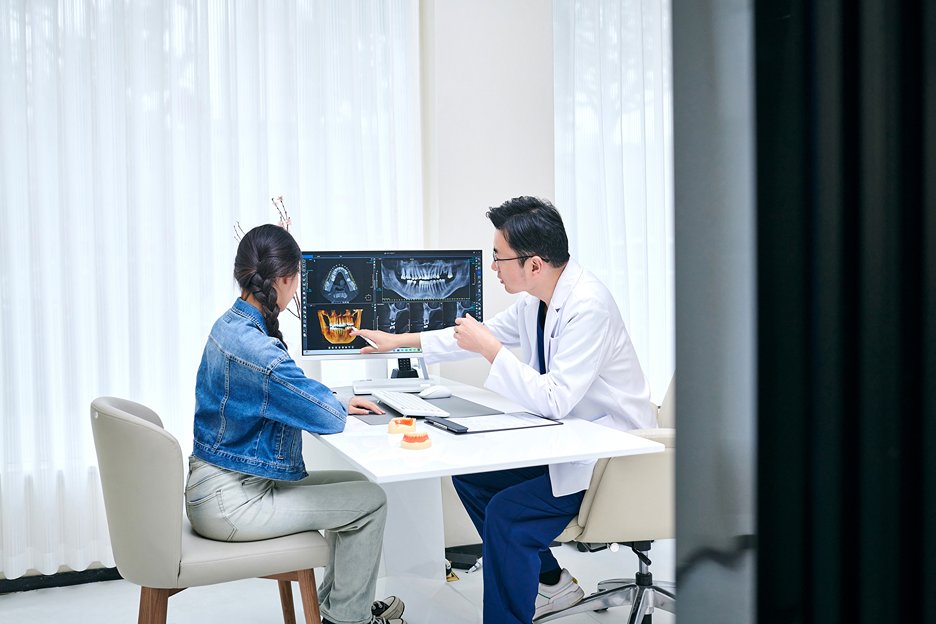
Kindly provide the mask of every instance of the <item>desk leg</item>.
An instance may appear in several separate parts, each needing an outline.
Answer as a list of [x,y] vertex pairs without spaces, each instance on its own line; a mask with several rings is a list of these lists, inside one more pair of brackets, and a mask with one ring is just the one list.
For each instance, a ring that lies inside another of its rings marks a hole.
[[472,604],[445,580],[444,529],[443,525],[441,481],[438,477],[400,483],[382,484],[388,499],[388,518],[385,532],[381,579],[378,584],[378,597],[390,594],[400,596],[407,605],[404,617],[409,624],[481,624],[480,605]]
[[444,532],[442,511],[441,484],[439,477],[401,483],[382,484],[388,499],[388,514],[383,553],[386,576],[413,576],[434,581],[445,581],[444,550]]

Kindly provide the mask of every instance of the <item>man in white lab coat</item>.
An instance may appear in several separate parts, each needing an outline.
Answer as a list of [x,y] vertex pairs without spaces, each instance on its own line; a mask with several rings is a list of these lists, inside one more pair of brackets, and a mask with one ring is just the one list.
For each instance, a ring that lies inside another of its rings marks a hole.
[[[492,364],[484,386],[515,401],[528,410],[554,419],[580,418],[623,430],[656,426],[647,383],[615,301],[605,286],[569,256],[566,232],[559,212],[547,201],[521,196],[489,210],[487,216],[495,226],[493,268],[508,293],[525,293],[512,306],[482,324],[470,316],[456,320],[456,327],[436,331],[396,335],[370,330],[356,331],[378,345],[364,352],[420,346],[428,363],[480,354]],[[578,512],[595,462],[574,462],[453,477],[454,486],[483,540],[484,624],[522,624],[580,601],[584,593],[566,569],[561,569],[548,546]],[[520,345],[520,358],[504,347]]]

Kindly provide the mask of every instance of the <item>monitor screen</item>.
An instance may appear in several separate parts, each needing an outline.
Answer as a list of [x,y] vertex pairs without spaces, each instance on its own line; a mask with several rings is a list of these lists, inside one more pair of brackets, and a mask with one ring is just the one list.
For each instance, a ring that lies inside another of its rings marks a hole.
[[[358,355],[367,344],[362,338],[351,335],[351,328],[376,329],[392,333],[420,332],[453,326],[455,319],[469,313],[482,322],[482,262],[480,250],[423,250],[419,251],[303,251],[301,301],[302,352],[304,356],[329,356]],[[420,353],[419,349],[403,349],[392,352],[399,357]]]

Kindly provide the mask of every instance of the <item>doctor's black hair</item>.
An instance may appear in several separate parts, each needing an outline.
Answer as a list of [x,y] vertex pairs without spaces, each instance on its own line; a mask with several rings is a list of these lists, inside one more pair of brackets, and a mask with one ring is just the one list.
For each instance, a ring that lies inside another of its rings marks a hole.
[[279,310],[274,279],[280,277],[289,277],[296,274],[299,270],[301,259],[301,250],[292,235],[282,227],[270,224],[254,227],[243,236],[238,246],[234,264],[234,277],[242,290],[254,296],[261,306],[261,312],[267,326],[268,335],[277,339],[285,345],[278,321]]
[[[518,256],[539,256],[554,267],[563,267],[569,261],[568,238],[561,216],[558,211],[549,201],[529,196],[521,196],[507,201],[499,206],[490,208],[486,214],[496,229],[500,230],[507,242]],[[525,259],[519,259],[521,266],[525,263]]]

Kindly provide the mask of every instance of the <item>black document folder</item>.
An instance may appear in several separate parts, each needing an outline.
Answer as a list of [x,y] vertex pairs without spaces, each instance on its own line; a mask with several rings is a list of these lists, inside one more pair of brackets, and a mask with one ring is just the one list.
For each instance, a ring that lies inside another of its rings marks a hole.
[[426,416],[425,422],[435,427],[457,434],[479,433],[558,425],[562,425],[561,421],[549,419],[532,413],[524,412],[509,413],[462,417],[452,417]]

